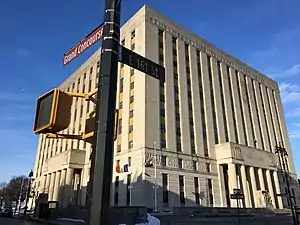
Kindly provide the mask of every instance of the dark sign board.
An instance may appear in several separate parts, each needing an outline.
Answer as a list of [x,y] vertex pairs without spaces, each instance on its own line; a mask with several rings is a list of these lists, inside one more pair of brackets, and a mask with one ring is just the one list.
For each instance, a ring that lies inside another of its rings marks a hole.
[[76,58],[93,45],[101,39],[103,35],[103,30],[104,26],[105,25],[101,24],[91,32],[84,38],[80,41],[74,46],[66,53],[64,54],[63,65],[64,66],[66,65]]
[[138,54],[130,50],[123,46],[120,46],[120,50],[119,55],[120,53],[119,61],[131,67],[147,74],[155,78],[160,80],[161,82],[165,82],[165,68],[162,66]]
[[244,199],[244,194],[230,194],[231,199]]

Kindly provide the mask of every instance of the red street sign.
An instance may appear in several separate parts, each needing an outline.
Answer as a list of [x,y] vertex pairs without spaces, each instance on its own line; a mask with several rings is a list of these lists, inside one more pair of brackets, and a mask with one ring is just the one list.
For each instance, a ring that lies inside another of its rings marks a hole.
[[80,41],[66,53],[64,54],[63,65],[64,66],[66,65],[83,53],[86,50],[93,45],[102,38],[103,32],[103,23],[100,25],[91,32],[84,38]]

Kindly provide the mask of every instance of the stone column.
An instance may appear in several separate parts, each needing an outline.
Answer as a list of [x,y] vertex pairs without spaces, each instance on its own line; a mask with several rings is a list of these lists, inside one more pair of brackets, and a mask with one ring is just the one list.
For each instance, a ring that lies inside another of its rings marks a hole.
[[47,193],[48,193],[48,200],[49,198],[49,192],[50,182],[51,174],[47,174],[45,187],[44,192]]
[[222,165],[218,165],[218,171],[219,169],[218,174],[219,175],[218,178],[219,178],[220,190],[221,203],[222,207],[227,207],[227,203],[225,189],[224,175],[223,171],[223,167]]
[[277,171],[274,171],[273,174],[274,182],[276,191],[275,194],[277,195],[278,205],[279,209],[283,209],[284,207],[283,208],[283,203],[282,196],[276,194],[281,194],[281,190],[279,181],[278,176],[278,175]]
[[258,204],[257,203],[256,195],[257,187],[255,174],[254,169],[254,167],[250,167],[249,169],[251,182],[252,190],[253,200],[254,198],[254,204],[256,204],[252,207],[257,207]]
[[65,189],[66,173],[66,169],[63,169],[61,172],[60,184],[59,187],[60,185],[59,192],[60,192],[59,195],[59,207],[62,208],[63,208],[64,200],[65,193]]
[[263,172],[261,168],[259,168],[258,171],[259,181],[260,185],[260,189],[262,190],[266,190],[264,181]]
[[274,193],[273,187],[272,183],[270,170],[266,170],[266,175],[268,188],[269,192],[272,202],[273,206],[276,207],[276,205]]
[[[236,169],[236,165],[232,163],[229,163],[228,166],[228,170],[229,186],[229,193],[232,194],[234,188],[238,188],[237,177]],[[231,199],[231,207],[237,207],[237,203],[235,199]]]
[[69,206],[70,202],[70,199],[72,195],[73,189],[72,182],[74,169],[70,168],[68,168],[66,172],[66,178],[64,194],[63,207],[65,207]]
[[56,173],[54,186],[53,199],[52,197],[53,201],[58,201],[59,191],[60,183],[61,171],[57,171]]
[[56,173],[51,173],[51,176],[49,190],[49,198],[47,198],[51,201],[53,201],[53,197],[54,187],[55,177]]
[[246,208],[250,208],[251,206],[250,200],[250,196],[248,190],[247,179],[245,166],[243,165],[242,164],[240,168],[241,174],[241,176],[243,188],[243,192],[245,197],[245,204]]

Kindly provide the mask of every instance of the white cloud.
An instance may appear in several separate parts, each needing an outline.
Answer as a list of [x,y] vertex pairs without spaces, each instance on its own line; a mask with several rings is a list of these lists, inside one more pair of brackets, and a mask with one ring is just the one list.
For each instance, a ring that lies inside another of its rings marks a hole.
[[[286,117],[289,118],[291,118],[300,117],[300,108],[295,108],[290,112],[286,113]],[[300,122],[298,125],[300,126]]]
[[[299,56],[299,52],[300,48],[298,44],[298,40],[300,39],[300,26],[287,27],[283,28],[273,35],[273,37],[268,41],[269,45],[262,49],[255,49],[251,52],[249,52],[250,60],[254,64],[262,70],[265,70],[270,67],[272,68],[272,77],[285,76],[294,76],[300,72]],[[289,62],[289,64],[286,63]]]
[[294,139],[299,139],[300,137],[300,130],[298,129],[299,130],[294,130],[290,132],[289,133],[289,138]]
[[16,52],[19,57],[24,58],[28,58],[30,55],[29,51],[25,49],[21,48],[19,48],[19,50],[18,48]]
[[282,71],[283,72],[278,72],[269,74],[270,77],[275,78],[286,78],[293,77],[297,75],[300,75],[300,63],[298,64],[296,64],[292,66],[287,69]]
[[283,82],[284,83],[280,83],[279,86],[282,102],[286,104],[287,103],[293,103],[299,101],[300,101],[300,87],[299,85]]

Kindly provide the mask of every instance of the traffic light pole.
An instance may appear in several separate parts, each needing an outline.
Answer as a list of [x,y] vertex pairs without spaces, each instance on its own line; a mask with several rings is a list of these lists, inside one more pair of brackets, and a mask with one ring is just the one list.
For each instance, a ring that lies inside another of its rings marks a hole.
[[114,125],[116,102],[118,67],[118,59],[120,35],[120,18],[121,0],[105,0],[105,12],[103,38],[101,53],[100,70],[98,86],[98,90],[96,110],[96,123],[95,127],[91,161],[91,168],[89,188],[89,199],[90,209],[88,221],[88,225],[104,225],[109,224],[108,219],[110,204],[110,190],[112,182],[113,161],[114,151]]

